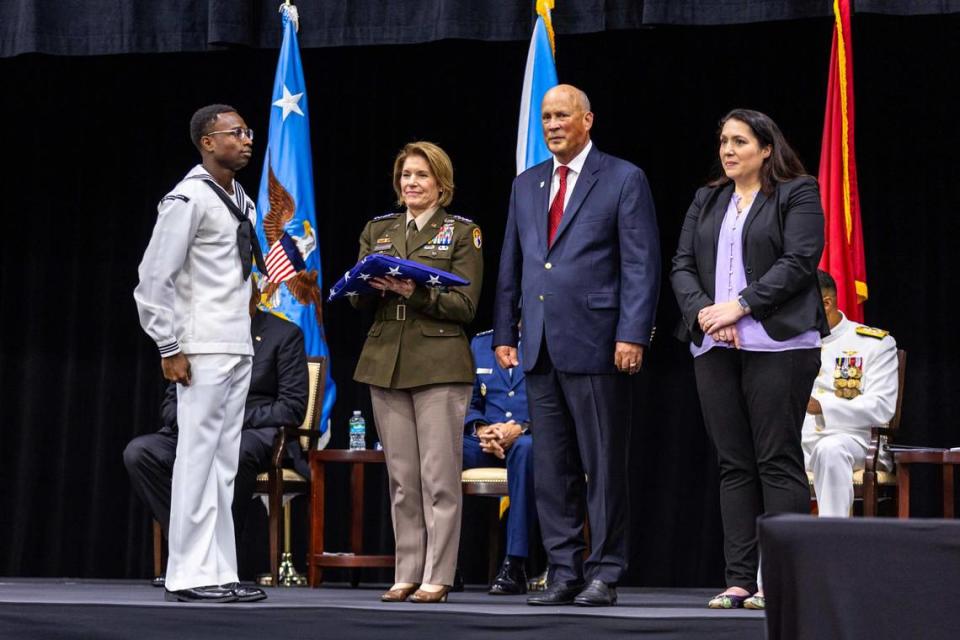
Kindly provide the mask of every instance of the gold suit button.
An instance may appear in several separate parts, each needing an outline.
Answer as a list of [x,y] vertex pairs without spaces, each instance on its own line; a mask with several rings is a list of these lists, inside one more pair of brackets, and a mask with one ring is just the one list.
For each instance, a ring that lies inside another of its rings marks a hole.
[[544,300],[544,296],[543,295],[539,295],[538,297],[540,301],[543,301]]
[[552,269],[552,263],[548,262],[545,264],[545,268],[549,270],[550,269]]

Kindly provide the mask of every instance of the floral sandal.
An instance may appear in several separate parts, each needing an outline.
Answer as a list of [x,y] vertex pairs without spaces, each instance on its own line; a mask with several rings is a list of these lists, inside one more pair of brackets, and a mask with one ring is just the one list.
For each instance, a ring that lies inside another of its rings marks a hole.
[[742,608],[745,601],[752,597],[747,595],[741,595],[726,593],[721,593],[709,600],[707,607],[713,609],[729,609]]

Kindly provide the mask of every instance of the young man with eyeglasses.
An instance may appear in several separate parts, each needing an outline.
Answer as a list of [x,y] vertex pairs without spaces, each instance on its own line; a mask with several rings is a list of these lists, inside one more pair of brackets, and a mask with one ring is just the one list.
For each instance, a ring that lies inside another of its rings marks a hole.
[[172,483],[165,599],[173,601],[194,602],[257,601],[267,597],[262,590],[238,584],[234,527],[231,510],[246,398],[250,381],[253,350],[250,337],[249,278],[254,257],[261,272],[266,273],[253,225],[256,215],[255,204],[233,178],[251,159],[253,133],[233,107],[218,104],[200,108],[190,120],[190,135],[203,160],[159,203],[157,221],[139,269],[139,283],[134,292],[142,327],[159,348],[164,378],[177,384],[177,421],[179,433]]

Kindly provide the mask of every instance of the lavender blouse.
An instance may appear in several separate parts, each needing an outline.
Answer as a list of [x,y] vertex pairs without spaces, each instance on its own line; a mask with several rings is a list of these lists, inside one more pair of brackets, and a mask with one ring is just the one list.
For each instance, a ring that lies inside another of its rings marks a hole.
[[[715,303],[737,300],[741,291],[747,287],[746,277],[743,262],[742,229],[752,209],[752,203],[741,212],[736,211],[741,197],[734,193],[727,208],[722,225],[718,243],[715,276]],[[740,319],[736,324],[740,339],[741,349],[749,351],[774,352],[796,349],[817,348],[822,346],[818,330],[811,329],[785,341],[776,341],[769,336],[760,323],[749,314]],[[733,348],[732,344],[715,341],[706,334],[700,347],[690,342],[691,353],[695,358],[715,347]]]

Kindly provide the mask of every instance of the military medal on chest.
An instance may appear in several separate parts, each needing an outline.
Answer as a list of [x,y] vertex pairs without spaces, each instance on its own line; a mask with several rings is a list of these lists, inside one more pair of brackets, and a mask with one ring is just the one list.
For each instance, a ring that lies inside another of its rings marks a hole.
[[437,234],[427,244],[439,251],[444,251],[448,250],[452,243],[454,231],[454,221],[451,219],[446,219]]
[[856,355],[857,351],[847,351],[845,356],[836,357],[834,372],[834,390],[836,396],[840,398],[852,399],[862,394],[863,358]]

